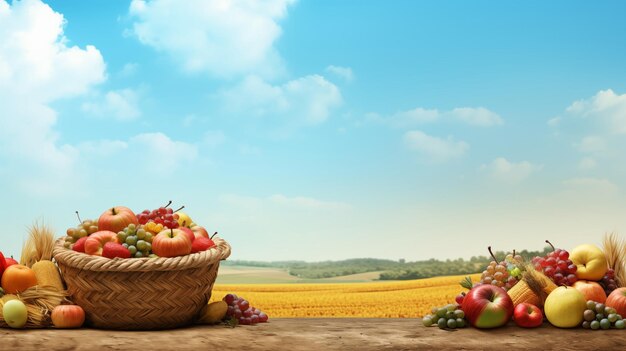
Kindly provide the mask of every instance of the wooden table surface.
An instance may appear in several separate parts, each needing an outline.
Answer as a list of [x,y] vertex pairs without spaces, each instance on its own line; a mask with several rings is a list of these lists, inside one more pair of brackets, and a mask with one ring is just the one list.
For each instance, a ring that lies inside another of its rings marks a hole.
[[224,326],[197,326],[165,331],[138,331],[134,332],[87,329],[69,330],[44,329],[38,330],[22,330],[0,329],[0,350],[125,350],[195,350],[322,350],[512,350],[626,350],[626,330],[608,330],[558,329],[546,324],[537,329],[523,329],[512,325],[492,330],[482,330],[467,328],[447,332],[436,327],[425,328],[418,319],[272,319],[270,323],[232,328]]

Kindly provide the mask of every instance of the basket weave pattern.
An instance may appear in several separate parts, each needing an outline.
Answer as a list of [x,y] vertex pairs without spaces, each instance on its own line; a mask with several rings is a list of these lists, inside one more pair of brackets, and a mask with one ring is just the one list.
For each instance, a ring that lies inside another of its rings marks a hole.
[[192,323],[198,312],[209,300],[219,267],[219,262],[230,255],[230,247],[227,242],[220,238],[214,238],[216,247],[198,253],[172,258],[156,258],[112,259],[80,253],[64,248],[62,239],[58,240],[53,251],[53,255],[65,281],[71,299],[85,310],[87,324],[93,327],[109,329],[138,330],[166,329],[179,327]]

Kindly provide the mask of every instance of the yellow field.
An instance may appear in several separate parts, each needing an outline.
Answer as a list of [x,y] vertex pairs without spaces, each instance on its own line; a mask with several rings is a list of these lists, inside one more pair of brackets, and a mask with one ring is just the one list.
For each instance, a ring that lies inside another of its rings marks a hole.
[[[215,284],[212,299],[220,299],[228,293],[234,293],[247,299],[254,306],[264,311],[271,317],[336,317],[409,318],[420,317],[430,312],[432,307],[453,303],[455,296],[464,290],[458,283],[465,276],[448,276],[408,281],[332,284]],[[479,281],[480,274],[471,275],[473,281]]]

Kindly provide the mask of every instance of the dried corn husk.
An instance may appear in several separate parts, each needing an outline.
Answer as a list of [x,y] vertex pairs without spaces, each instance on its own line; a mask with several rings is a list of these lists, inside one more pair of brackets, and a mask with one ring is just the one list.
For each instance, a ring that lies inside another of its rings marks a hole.
[[603,248],[609,267],[614,270],[614,279],[618,287],[626,287],[626,240],[619,238],[616,233],[604,234],[603,243]]
[[546,298],[557,286],[545,275],[541,272],[536,271],[532,266],[526,264],[524,267],[524,272],[520,281],[508,291],[508,293],[516,307],[520,303],[526,302],[541,307],[544,303]]
[[7,301],[15,299],[19,299],[26,305],[28,312],[28,317],[27,322],[24,328],[42,328],[50,325],[50,314],[53,308],[57,306],[63,302],[68,294],[64,291],[58,291],[56,288],[35,286],[15,295],[7,294],[0,299],[0,327],[8,327],[2,315],[2,308]]
[[52,261],[48,260],[41,260],[32,265],[32,269],[36,275],[37,281],[38,286],[50,286],[55,288],[60,291],[64,290],[63,282],[62,281],[61,276],[57,267]]

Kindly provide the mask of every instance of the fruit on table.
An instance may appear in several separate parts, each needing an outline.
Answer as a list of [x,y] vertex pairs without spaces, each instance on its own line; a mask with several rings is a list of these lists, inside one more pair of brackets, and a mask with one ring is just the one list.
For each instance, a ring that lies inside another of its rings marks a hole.
[[495,328],[504,325],[510,320],[514,310],[513,303],[511,299],[508,295],[505,290],[496,286],[487,284],[483,284],[475,287],[470,290],[465,297],[461,309],[463,310],[468,321],[473,326],[479,328]]
[[4,303],[2,308],[3,318],[8,325],[12,328],[21,328],[25,326],[27,321],[28,315],[28,311],[26,306],[23,302],[18,299],[14,299]]
[[581,325],[583,318],[583,313],[587,305],[584,294],[575,288],[567,286],[561,286],[552,291],[548,296],[544,305],[544,312],[549,322],[556,327],[565,328],[572,328]]
[[465,313],[460,309],[460,305],[456,304],[450,304],[440,307],[435,307],[431,309],[432,314],[429,314],[423,317],[422,321],[424,326],[429,327],[435,325],[442,329],[449,329],[462,328],[466,326]]
[[582,327],[586,329],[591,329],[595,330],[600,329],[611,329],[609,328],[622,329],[625,327],[625,322],[620,314],[617,313],[616,309],[605,305],[605,304],[589,300],[586,304],[586,308],[583,313],[583,318]]
[[85,244],[85,253],[90,255],[94,255],[101,256],[104,245],[108,242],[117,242],[117,235],[113,232],[106,230],[102,230],[91,235],[86,239]]
[[131,258],[131,252],[126,248],[120,244],[116,242],[108,242],[104,244],[102,251],[102,257],[104,257],[112,259],[117,257],[122,258]]
[[209,303],[203,307],[196,322],[202,324],[214,324],[218,323],[225,318],[226,314],[228,310],[228,304],[222,300]]
[[607,298],[605,302],[606,306],[612,307],[612,308],[616,309],[616,312],[623,317],[626,317],[626,287],[620,287],[611,292]]
[[9,294],[14,294],[22,292],[31,287],[37,285],[37,281],[35,272],[31,268],[21,265],[17,264],[11,266],[6,269],[2,277],[1,281],[1,285],[5,292]]
[[166,229],[161,232],[153,239],[152,250],[155,254],[161,257],[171,257],[187,255],[191,252],[192,244],[187,234],[183,231],[179,229]]
[[64,290],[63,282],[61,276],[57,267],[52,261],[48,260],[42,260],[33,264],[31,268],[34,272],[37,280],[37,285],[42,286],[50,286],[55,288],[60,291]]
[[543,307],[546,297],[557,287],[552,280],[551,280],[540,271],[533,269],[528,269],[523,272],[521,280],[512,288],[507,292],[516,307],[520,303],[526,302],[541,307]]
[[595,301],[600,303],[604,303],[607,297],[605,292],[601,285],[596,282],[594,282],[583,280],[579,280],[571,286],[581,291],[585,295],[585,299],[588,300]]
[[116,233],[123,230],[125,228],[130,224],[138,225],[139,223],[136,215],[129,208],[121,206],[116,206],[109,209],[104,212],[99,218],[98,223],[99,231],[110,231]]
[[570,257],[572,261],[577,267],[576,276],[580,279],[595,281],[601,280],[607,271],[608,267],[607,259],[603,251],[595,245],[589,244],[584,244],[576,247],[572,250]]
[[617,283],[615,280],[615,271],[613,268],[609,268],[605,274],[599,282],[599,283],[604,289],[607,296],[613,291],[617,288]]
[[238,297],[234,294],[226,294],[223,299],[228,305],[228,309],[226,314],[226,318],[239,324],[244,325],[253,325],[259,323],[263,323],[267,322],[269,318],[267,314],[263,312],[259,309],[251,306],[249,302],[241,297]]
[[152,222],[163,225],[165,228],[174,229],[179,227],[178,219],[179,215],[175,212],[179,211],[185,207],[183,206],[175,211],[170,208],[172,201],[170,200],[167,205],[161,207],[157,209],[151,211],[147,209],[141,212],[138,216],[139,224],[146,224]]
[[490,245],[488,249],[493,259],[482,273],[480,283],[483,284],[489,284],[503,288],[505,291],[513,287],[517,283],[518,279],[509,273],[508,265],[506,261],[498,261],[492,251]]
[[542,325],[543,321],[543,315],[541,311],[537,306],[527,303],[520,303],[515,307],[514,312],[514,320],[517,325],[521,327],[530,328],[538,327]]
[[82,326],[85,320],[85,313],[82,307],[75,305],[59,305],[54,308],[51,314],[51,318],[53,325],[57,328],[78,328]]
[[570,253],[568,251],[561,249],[556,249],[549,240],[544,240],[552,247],[553,251],[549,253],[544,257],[535,256],[531,261],[536,270],[543,272],[548,277],[557,285],[572,285],[579,279],[583,279],[576,274],[578,268],[574,263]]

